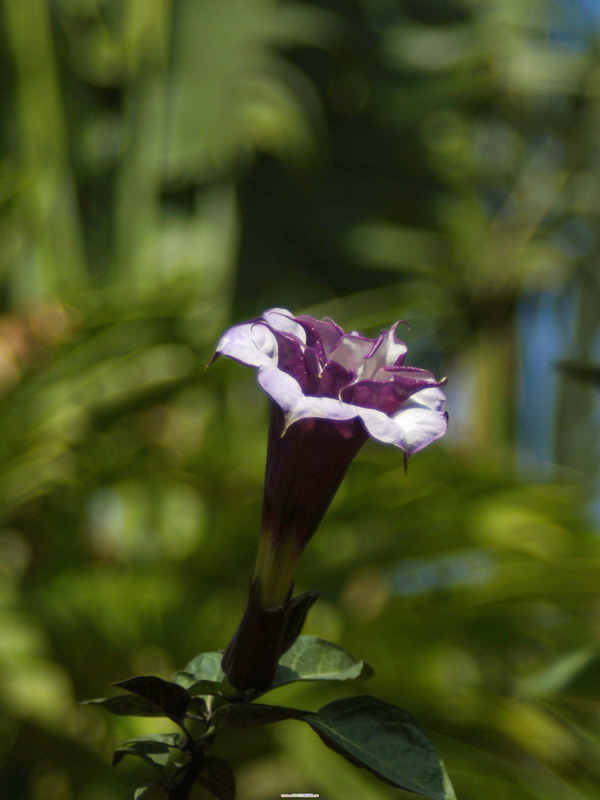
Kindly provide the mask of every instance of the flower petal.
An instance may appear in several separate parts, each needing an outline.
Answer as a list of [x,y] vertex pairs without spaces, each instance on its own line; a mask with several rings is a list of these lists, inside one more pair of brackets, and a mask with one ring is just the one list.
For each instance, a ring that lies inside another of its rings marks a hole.
[[347,369],[355,372],[359,378],[362,376],[365,365],[364,360],[368,353],[372,350],[376,340],[367,338],[355,333],[348,333],[341,337],[331,352],[331,358]]
[[307,338],[307,345],[316,347],[321,357],[326,360],[344,333],[343,329],[332,320],[328,318],[322,320],[318,320],[308,315],[303,315],[295,318],[298,323],[305,329]]
[[394,333],[401,321],[394,323],[389,330],[383,331],[370,352],[364,357],[369,360],[369,366],[365,365],[365,377],[371,377],[378,369],[388,366],[401,364],[407,352],[407,347],[405,343],[397,339]]
[[217,344],[216,355],[225,355],[246,365],[257,367],[276,364],[278,355],[278,345],[274,335],[260,319],[250,322],[234,326],[226,331]]
[[391,417],[372,409],[361,410],[359,414],[371,436],[383,442],[395,445],[411,455],[445,434],[447,429],[447,415],[444,411],[445,398],[442,392],[436,387],[417,392],[405,402],[397,413]]
[[325,396],[339,399],[343,389],[353,382],[356,376],[354,372],[346,369],[340,364],[334,360],[330,360],[322,370],[318,385],[318,396]]
[[374,379],[361,380],[345,388],[342,393],[342,398],[345,402],[363,407],[378,409],[388,415],[394,415],[403,403],[412,395],[430,385],[437,385],[434,376],[426,370],[413,370],[404,368],[401,375],[396,371],[391,374],[383,369],[379,370]]
[[286,418],[286,425],[288,426],[301,419],[317,418],[343,421],[357,417],[357,407],[348,405],[337,399],[326,397],[305,396],[297,380],[272,365],[259,368],[258,378],[260,385],[282,409]]
[[306,333],[302,325],[298,324],[293,314],[286,309],[280,308],[275,308],[267,310],[263,313],[262,317],[269,325],[272,328],[283,333],[291,334],[297,337],[301,344],[306,344]]
[[318,377],[320,369],[318,358],[314,349],[302,345],[294,334],[282,332],[274,329],[269,323],[265,323],[277,341],[277,353],[276,366],[296,379],[304,392],[315,393],[318,385]]
[[445,397],[437,387],[420,391],[408,399],[397,413],[391,417],[376,409],[364,408],[327,397],[313,397],[304,395],[297,381],[293,378],[275,367],[264,367],[259,370],[259,381],[262,387],[282,409],[285,415],[287,427],[302,419],[328,419],[333,422],[360,418],[371,436],[383,442],[393,444],[402,449],[410,455],[444,434],[447,427],[447,418],[443,410]]

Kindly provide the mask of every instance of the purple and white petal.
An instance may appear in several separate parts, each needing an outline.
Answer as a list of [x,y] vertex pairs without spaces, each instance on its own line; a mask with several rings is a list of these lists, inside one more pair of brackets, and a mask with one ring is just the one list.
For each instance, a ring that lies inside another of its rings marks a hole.
[[271,327],[280,332],[294,335],[302,344],[306,344],[306,334],[304,328],[297,321],[288,309],[278,308],[268,310],[263,313],[262,317]]
[[407,347],[405,343],[397,339],[395,335],[396,328],[401,322],[396,322],[389,330],[383,331],[371,350],[365,357],[365,369],[362,377],[372,377],[379,369],[397,364],[403,360],[407,352]]
[[447,416],[444,411],[444,395],[437,389],[428,389],[417,393],[407,400],[396,414],[391,417],[371,409],[361,411],[359,415],[371,436],[383,442],[395,445],[411,455],[445,434],[447,429]]
[[423,389],[411,396],[407,402],[407,406],[421,406],[435,411],[439,413],[445,413],[446,398],[442,390],[437,385],[430,388]]
[[447,418],[443,410],[444,404],[443,394],[436,388],[421,391],[411,397],[395,415],[391,417],[379,410],[363,408],[326,397],[312,397],[304,395],[297,381],[274,367],[259,370],[259,381],[262,387],[282,409],[285,415],[287,428],[302,419],[328,419],[334,421],[344,421],[360,417],[371,436],[383,442],[393,444],[410,454],[415,452],[443,435],[447,428]]
[[271,327],[267,322],[262,323],[267,326],[276,339],[277,345],[277,356],[275,363],[278,368],[291,375],[297,380],[304,392],[314,392],[317,388],[320,365],[315,361],[310,348],[303,346],[294,334],[281,332]]
[[234,326],[225,332],[217,344],[216,355],[225,355],[246,365],[255,367],[266,366],[277,362],[278,348],[275,336],[261,320]]
[[307,315],[303,315],[295,318],[298,323],[306,330],[306,341],[307,345],[316,347],[324,359],[328,358],[331,352],[339,340],[344,334],[343,329],[332,320],[328,318],[321,320],[317,320]]
[[389,416],[394,415],[410,396],[420,391],[430,384],[429,380],[412,377],[396,377],[385,380],[367,379],[356,382],[343,389],[340,397],[346,402],[361,407],[372,408],[382,411]]
[[291,376],[272,366],[259,369],[258,379],[261,386],[281,408],[285,415],[287,428],[298,420],[314,418],[319,419],[344,420],[352,419],[357,416],[357,407],[346,404],[336,399],[328,397],[317,397],[304,394],[298,382]]
[[365,358],[374,345],[375,340],[364,337],[359,334],[351,333],[341,337],[331,352],[331,358],[347,369],[354,371],[359,379],[362,377],[365,367]]

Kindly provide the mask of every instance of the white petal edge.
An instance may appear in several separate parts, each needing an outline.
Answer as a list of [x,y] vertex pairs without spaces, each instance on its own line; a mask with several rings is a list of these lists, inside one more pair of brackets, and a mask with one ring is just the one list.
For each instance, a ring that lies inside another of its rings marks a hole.
[[410,397],[397,414],[391,417],[375,409],[369,409],[345,403],[332,398],[306,396],[295,379],[272,364],[259,368],[258,380],[262,387],[283,410],[288,426],[302,419],[320,418],[335,421],[345,421],[359,417],[372,437],[386,443],[392,444],[411,454],[421,449],[444,434],[447,428],[447,420],[443,411],[445,399],[443,394],[437,387],[423,390]]
[[276,337],[265,324],[258,321],[234,326],[226,331],[217,344],[216,353],[220,355],[225,355],[246,365],[255,367],[272,366],[277,362],[278,349]]
[[365,356],[372,348],[375,340],[364,337],[360,334],[346,333],[339,340],[335,346],[331,350],[330,358],[340,364],[346,369],[354,371],[359,379],[363,377],[363,373],[367,367]]
[[407,354],[407,348],[406,344],[396,338],[395,333],[397,328],[400,323],[396,322],[390,329],[384,331],[380,342],[373,354],[366,360],[364,377],[373,377],[378,370],[386,366],[393,366],[399,358]]
[[295,336],[304,344],[306,344],[306,334],[305,330],[300,324],[295,321],[294,316],[289,310],[281,308],[274,308],[266,311],[262,314],[262,318],[274,329],[283,333],[289,333]]

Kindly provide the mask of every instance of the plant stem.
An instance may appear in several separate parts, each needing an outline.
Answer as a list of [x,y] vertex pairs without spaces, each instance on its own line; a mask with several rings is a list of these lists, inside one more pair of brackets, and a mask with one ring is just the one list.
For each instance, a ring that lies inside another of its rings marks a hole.
[[195,784],[204,764],[208,749],[215,738],[215,734],[213,732],[206,734],[197,741],[191,752],[190,760],[185,766],[182,771],[182,777],[178,784],[168,791],[169,800],[187,800],[189,794]]

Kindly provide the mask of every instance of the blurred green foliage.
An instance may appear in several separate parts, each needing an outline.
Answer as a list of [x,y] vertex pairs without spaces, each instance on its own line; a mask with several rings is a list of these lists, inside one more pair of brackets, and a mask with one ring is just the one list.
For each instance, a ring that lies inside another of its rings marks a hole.
[[[1,13],[0,332],[0,784],[6,800],[119,800],[146,775],[142,764],[109,768],[111,750],[131,735],[156,731],[156,720],[115,719],[77,701],[104,694],[109,683],[145,671],[167,676],[200,651],[225,647],[242,610],[257,538],[268,411],[251,372],[228,362],[203,371],[221,329],[273,305],[304,309],[370,333],[398,318],[409,319],[412,362],[448,374],[454,432],[412,461],[406,477],[397,450],[369,445],[357,460],[298,571],[298,588],[323,589],[306,631],[334,640],[376,667],[367,691],[412,711],[433,734],[462,800],[594,800],[600,789],[600,679],[599,628],[600,542],[585,507],[596,487],[598,446],[593,440],[594,388],[580,377],[596,373],[600,192],[600,66],[597,37],[568,27],[568,12],[553,0],[280,0],[4,0]],[[404,797],[346,764],[300,724],[291,721],[220,746],[218,753],[235,761],[243,800],[266,800],[285,792],[315,791],[332,800]],[[567,369],[558,374],[553,462],[518,474],[519,304],[549,291],[569,299]],[[338,688],[305,686],[278,689],[279,701],[312,709],[340,695]]]

